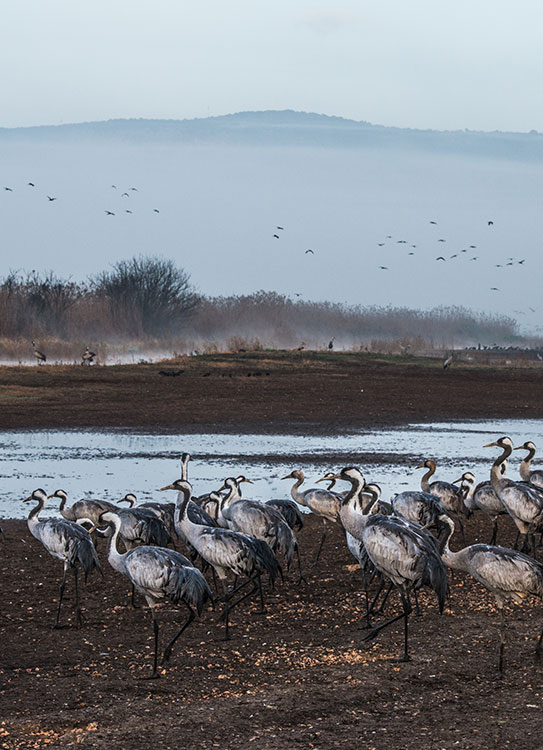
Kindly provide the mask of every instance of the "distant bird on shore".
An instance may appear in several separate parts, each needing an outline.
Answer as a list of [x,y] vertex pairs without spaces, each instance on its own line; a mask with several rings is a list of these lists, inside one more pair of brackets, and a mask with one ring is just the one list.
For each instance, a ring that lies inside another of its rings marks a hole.
[[443,369],[448,369],[451,365],[453,361],[453,355],[451,354],[448,358],[447,357],[443,363]]
[[305,255],[306,254],[310,253],[314,255],[315,254],[313,250],[312,249],[308,249],[305,251]]
[[306,345],[303,341],[299,347],[297,347],[297,351],[302,351],[304,350]]
[[93,363],[96,356],[96,354],[90,350],[88,346],[86,346],[82,356],[82,364],[87,364],[89,365]]
[[111,211],[107,210],[105,210],[106,215],[116,216],[115,215],[115,213]]
[[335,337],[332,337],[328,344],[328,349],[329,351],[333,350],[334,343]]
[[51,202],[55,201],[58,198],[54,197],[47,195],[48,200]]
[[37,349],[36,345],[34,341],[32,341],[33,353],[34,356],[37,360],[39,365],[40,364],[46,361],[46,356],[44,353]]

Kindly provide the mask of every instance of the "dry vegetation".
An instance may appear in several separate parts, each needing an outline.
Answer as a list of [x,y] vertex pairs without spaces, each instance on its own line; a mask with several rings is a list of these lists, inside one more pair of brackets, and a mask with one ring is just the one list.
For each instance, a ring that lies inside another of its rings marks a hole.
[[461,308],[441,308],[425,311],[391,307],[369,307],[297,300],[272,292],[259,292],[250,295],[209,298],[197,295],[186,273],[169,260],[141,257],[117,263],[83,284],[61,279],[52,272],[44,275],[11,273],[0,282],[0,360],[23,363],[31,357],[30,341],[35,340],[52,361],[78,361],[84,345],[89,344],[102,361],[129,361],[181,354],[297,349],[326,350],[331,340],[335,349],[396,354],[433,352],[472,346],[538,347],[541,342],[520,337],[516,322],[511,318],[474,312]]

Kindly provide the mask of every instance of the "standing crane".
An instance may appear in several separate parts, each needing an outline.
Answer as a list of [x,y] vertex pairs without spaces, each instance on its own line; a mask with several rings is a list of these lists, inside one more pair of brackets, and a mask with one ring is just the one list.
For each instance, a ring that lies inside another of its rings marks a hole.
[[[543,565],[532,558],[518,551],[492,545],[476,544],[464,548],[455,553],[449,549],[449,541],[453,528],[446,537],[442,554],[443,560],[448,567],[468,573],[472,576],[494,595],[500,614],[500,642],[497,679],[503,676],[504,649],[506,640],[504,605],[505,600],[512,599],[520,604],[526,596],[536,596],[543,599]],[[542,651],[543,630],[535,648],[536,659],[540,659]]]
[[[498,529],[498,517],[501,515],[509,515],[503,504],[495,492],[489,479],[475,485],[475,476],[470,472],[466,472],[454,483],[460,483],[460,489],[463,494],[463,501],[470,513],[479,510],[491,517],[493,524],[493,532],[489,544],[492,545],[496,544]],[[506,462],[503,462],[501,469],[502,475],[506,470]]]
[[157,670],[158,663],[159,626],[156,616],[156,606],[165,600],[169,600],[175,605],[184,604],[189,613],[188,618],[165,648],[162,661],[163,665],[169,659],[174,644],[195,618],[195,610],[200,617],[204,604],[213,597],[203,574],[191,565],[188,559],[176,551],[158,547],[144,546],[138,547],[122,554],[118,552],[117,543],[122,523],[118,514],[107,510],[100,519],[112,525],[113,529],[108,548],[108,561],[115,570],[128,577],[134,588],[144,596],[151,611],[154,635],[154,651],[153,670],[149,680],[160,676]]
[[[186,512],[193,488],[187,480],[175,480],[172,484],[165,486],[161,490],[173,490],[179,493],[176,504],[176,527],[187,538],[198,553],[214,570],[223,585],[225,606],[221,618],[225,624],[225,640],[229,640],[229,616],[231,611],[243,601],[254,594],[260,593],[261,612],[264,608],[261,580],[262,573],[268,572],[272,586],[277,575],[281,572],[281,568],[269,546],[265,542],[241,533],[217,527],[209,527],[193,523]],[[246,577],[247,581],[229,592],[227,590],[227,575],[230,570],[235,576]],[[249,583],[253,584],[252,589],[232,603],[231,599]]]
[[32,341],[33,352],[33,356],[37,359],[38,365],[40,365],[45,362],[47,358],[45,354],[39,350],[38,349],[34,341]]
[[522,461],[520,467],[520,474],[523,481],[536,485],[538,487],[543,488],[543,470],[531,470],[530,464],[536,453],[536,446],[532,441],[528,441],[522,445],[513,449],[516,450],[524,450],[529,451],[527,455]]
[[[448,583],[446,570],[438,550],[434,537],[420,526],[400,518],[371,513],[372,507],[367,508],[367,513],[363,515],[357,510],[354,500],[364,487],[365,481],[360,471],[354,467],[345,467],[335,478],[351,482],[351,491],[341,502],[340,517],[345,529],[363,543],[370,559],[377,570],[394,585],[399,592],[403,611],[398,615],[371,629],[363,640],[368,641],[374,638],[385,628],[400,619],[404,618],[404,650],[398,661],[404,662],[410,660],[408,648],[408,618],[412,611],[409,594],[426,585],[436,592],[441,614],[448,594]],[[454,527],[451,519],[449,524]]]
[[531,550],[534,558],[536,557],[535,538],[534,533],[543,530],[543,491],[533,485],[513,482],[505,477],[502,473],[502,463],[510,458],[513,448],[513,443],[509,437],[505,436],[483,447],[498,447],[502,448],[502,453],[494,462],[491,469],[490,478],[494,491],[515,523],[519,532],[524,535],[524,541],[523,550],[529,549],[531,540]]
[[264,541],[269,545],[273,552],[283,554],[289,570],[294,554],[297,556],[299,579],[298,584],[303,580],[298,544],[294,533],[280,512],[267,504],[240,498],[234,502],[228,502],[232,492],[226,497],[222,497],[220,501],[220,512],[227,525],[231,530],[240,532]]
[[84,499],[75,502],[68,508],[66,508],[67,494],[63,489],[58,489],[47,497],[50,499],[55,498],[60,499],[59,511],[65,519],[80,524],[88,520],[94,525],[98,524],[100,515],[107,510],[118,510],[114,504],[104,500]]
[[280,479],[284,480],[289,479],[295,479],[295,483],[291,488],[291,498],[300,505],[307,507],[313,514],[323,518],[323,533],[315,559],[312,564],[312,568],[318,562],[327,533],[327,526],[328,520],[335,523],[339,520],[340,500],[337,494],[321,488],[313,488],[300,492],[300,488],[305,479],[303,471],[299,470],[295,470]]
[[89,365],[94,364],[95,356],[96,358],[96,353],[91,351],[87,345],[82,355],[82,364],[85,365]]
[[83,569],[86,582],[89,573],[96,567],[102,573],[100,564],[93,544],[88,532],[79,525],[63,519],[49,519],[41,522],[38,517],[45,506],[47,496],[44,490],[40,488],[34,491],[23,502],[37,502],[36,506],[31,510],[27,521],[29,530],[34,537],[39,540],[50,554],[63,562],[63,576],[60,586],[60,592],[59,601],[54,628],[60,628],[60,614],[66,581],[67,571],[71,568],[74,574],[75,596],[75,609],[77,625],[81,626],[83,622],[78,589],[78,565]]
[[399,516],[407,520],[418,524],[427,528],[435,528],[438,535],[448,527],[450,519],[450,515],[445,510],[436,496],[427,492],[419,491],[405,491],[395,496],[391,501],[392,511],[394,515]]

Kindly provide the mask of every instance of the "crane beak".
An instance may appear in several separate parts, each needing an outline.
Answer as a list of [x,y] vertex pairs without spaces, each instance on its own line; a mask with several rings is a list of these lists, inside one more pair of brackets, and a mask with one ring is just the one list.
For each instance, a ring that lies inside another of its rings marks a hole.
[[171,484],[158,489],[160,490],[157,491],[173,490],[178,489],[172,484]]
[[463,481],[463,477],[460,477],[460,478],[453,480],[452,484],[453,483],[458,483]]
[[219,493],[228,489],[224,483],[216,492]]
[[317,484],[318,482],[327,481],[338,480],[341,478],[339,474],[333,474],[325,476],[324,476],[317,480],[316,479]]
[[514,446],[513,450],[524,450],[522,449],[526,450],[526,447],[523,445],[515,447]]
[[498,446],[499,448],[497,441],[496,443],[495,441],[488,444],[483,445],[485,448]]
[[47,495],[47,499],[52,499],[50,498],[56,497],[55,493],[51,493],[53,494]]
[[284,480],[288,479],[293,478],[292,475],[293,474],[289,474],[285,476],[279,479]]
[[254,484],[254,482],[253,481],[248,479],[244,477],[241,481],[244,482],[252,484]]
[[33,499],[32,496],[29,496],[25,498],[24,497],[23,502],[28,502],[32,500]]
[[415,467],[416,469],[425,468],[426,468],[425,464],[423,463]]

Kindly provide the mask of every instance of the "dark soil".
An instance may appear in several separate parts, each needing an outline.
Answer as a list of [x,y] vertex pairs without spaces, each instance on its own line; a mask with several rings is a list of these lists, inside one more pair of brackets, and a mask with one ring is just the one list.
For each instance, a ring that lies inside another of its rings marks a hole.
[[456,364],[444,372],[441,361],[400,357],[387,359],[365,354],[275,352],[193,357],[166,363],[102,367],[62,366],[0,367],[0,428],[120,427],[181,430],[188,432],[212,430],[248,432],[336,432],[380,425],[460,419],[543,417],[543,366],[487,368]]
[[[1,591],[0,616],[0,747],[12,749],[81,747],[126,750],[197,748],[265,748],[269,750],[292,748],[354,748],[365,750],[441,749],[542,748],[543,667],[535,666],[532,653],[542,624],[540,608],[526,602],[509,610],[505,678],[493,682],[497,659],[497,615],[489,594],[471,579],[455,574],[449,603],[441,617],[432,592],[421,595],[421,617],[411,617],[412,662],[402,665],[391,660],[399,653],[403,629],[401,620],[367,646],[359,627],[364,611],[360,571],[348,553],[339,527],[332,530],[317,568],[308,568],[322,531],[320,520],[310,516],[300,538],[308,582],[296,588],[293,573],[267,597],[268,614],[258,615],[256,603],[243,604],[233,617],[232,640],[224,643],[217,615],[206,609],[177,645],[161,680],[144,681],[150,669],[153,642],[148,611],[128,609],[128,582],[110,569],[100,547],[106,579],[94,575],[84,589],[85,625],[80,629],[73,627],[71,580],[67,588],[64,630],[52,630],[62,568],[29,533],[23,521],[4,521],[5,537],[0,540]],[[490,522],[479,517],[468,521],[469,540],[490,536]],[[174,609],[161,614],[164,642],[185,613]],[[503,543],[512,544],[513,530],[502,518]],[[387,617],[396,611],[399,601],[391,597]]]

